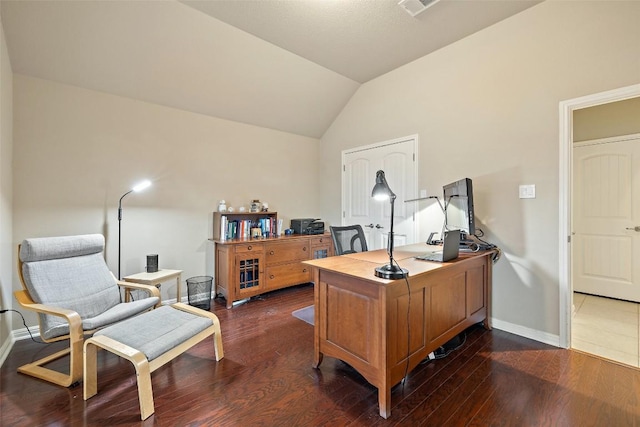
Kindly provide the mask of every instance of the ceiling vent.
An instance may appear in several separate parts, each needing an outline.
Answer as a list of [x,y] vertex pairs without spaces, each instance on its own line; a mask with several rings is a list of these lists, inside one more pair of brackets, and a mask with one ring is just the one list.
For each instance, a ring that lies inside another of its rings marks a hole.
[[397,4],[400,6],[409,14],[414,17],[423,12],[434,4],[439,2],[441,0],[402,0]]

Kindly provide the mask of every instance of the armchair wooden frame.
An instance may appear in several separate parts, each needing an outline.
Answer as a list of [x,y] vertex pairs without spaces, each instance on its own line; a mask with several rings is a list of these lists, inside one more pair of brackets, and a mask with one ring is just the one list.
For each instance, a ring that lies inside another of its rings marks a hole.
[[[83,331],[81,317],[77,312],[59,307],[55,307],[37,303],[33,300],[26,286],[22,271],[23,263],[20,259],[20,244],[18,250],[18,273],[23,290],[14,292],[15,299],[23,308],[43,314],[52,315],[64,318],[69,325],[69,334],[50,339],[46,339],[43,335],[42,325],[39,321],[40,333],[40,339],[45,342],[50,343],[69,339],[69,347],[33,362],[24,365],[18,368],[18,372],[38,378],[68,388],[83,379],[83,345],[85,335],[92,335],[96,330]],[[148,291],[151,296],[157,296],[159,300],[154,308],[160,306],[160,292],[155,286],[117,281],[118,287]],[[43,366],[60,358],[70,355],[69,375]]]

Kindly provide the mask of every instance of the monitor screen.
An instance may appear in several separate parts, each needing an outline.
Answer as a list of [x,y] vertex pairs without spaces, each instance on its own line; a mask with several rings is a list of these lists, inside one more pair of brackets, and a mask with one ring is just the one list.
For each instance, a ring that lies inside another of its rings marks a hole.
[[471,235],[475,235],[472,182],[470,178],[465,178],[443,186],[445,214],[445,229],[458,229],[462,232]]

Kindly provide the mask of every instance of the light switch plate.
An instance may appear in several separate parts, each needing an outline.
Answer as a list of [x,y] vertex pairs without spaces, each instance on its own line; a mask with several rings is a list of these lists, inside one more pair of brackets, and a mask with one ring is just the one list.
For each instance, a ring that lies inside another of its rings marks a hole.
[[535,198],[536,196],[535,185],[520,185],[519,188],[519,198],[523,199],[528,198]]

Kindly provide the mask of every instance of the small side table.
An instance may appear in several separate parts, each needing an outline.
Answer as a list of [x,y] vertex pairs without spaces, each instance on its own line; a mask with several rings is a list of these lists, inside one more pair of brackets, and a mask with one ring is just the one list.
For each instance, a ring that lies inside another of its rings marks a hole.
[[[153,285],[160,289],[160,284],[175,278],[177,283],[177,302],[181,302],[180,292],[181,284],[181,278],[182,270],[175,270],[161,269],[156,272],[151,273],[143,272],[127,276],[123,278],[124,281],[129,282],[149,285]],[[130,298],[130,289],[125,289],[125,302],[128,302]]]

